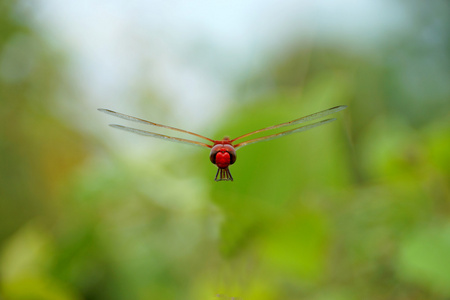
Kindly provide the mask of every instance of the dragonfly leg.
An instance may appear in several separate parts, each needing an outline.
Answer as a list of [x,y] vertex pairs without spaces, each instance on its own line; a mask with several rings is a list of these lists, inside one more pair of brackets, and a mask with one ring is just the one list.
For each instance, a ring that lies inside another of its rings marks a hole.
[[218,168],[215,179],[215,181],[233,181],[233,178],[230,172],[228,167],[226,168]]

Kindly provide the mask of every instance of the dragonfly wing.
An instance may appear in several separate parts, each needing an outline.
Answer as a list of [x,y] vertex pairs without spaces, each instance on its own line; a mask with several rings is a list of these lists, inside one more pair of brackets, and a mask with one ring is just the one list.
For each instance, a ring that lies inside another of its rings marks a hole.
[[290,130],[275,134],[263,137],[257,138],[240,143],[236,144],[234,147],[236,150],[245,146],[251,144],[259,142],[264,141],[275,139],[283,136],[299,132],[301,132],[320,126],[331,122],[337,120],[334,118],[332,119],[328,119],[314,123],[300,127]]
[[212,146],[207,144],[195,141],[180,138],[168,136],[151,132],[143,130],[128,127],[120,125],[114,124],[110,124],[111,127],[130,132],[146,136],[148,136],[165,140],[175,142],[197,146],[205,147],[207,148],[211,148]]
[[142,119],[124,114],[113,111],[112,110],[99,108],[98,110],[107,114],[127,120],[136,122],[148,125],[156,126],[157,127],[164,128],[193,135],[200,138],[205,139],[211,142],[215,142],[213,140],[201,135],[192,132],[177,128],[160,124],[152,122]]
[[320,118],[347,108],[347,106],[345,105],[340,105],[342,106],[338,106],[322,111],[306,116],[287,122],[272,126],[257,130],[246,134],[236,138],[232,140],[232,142],[257,133],[282,127],[293,125],[310,121]]

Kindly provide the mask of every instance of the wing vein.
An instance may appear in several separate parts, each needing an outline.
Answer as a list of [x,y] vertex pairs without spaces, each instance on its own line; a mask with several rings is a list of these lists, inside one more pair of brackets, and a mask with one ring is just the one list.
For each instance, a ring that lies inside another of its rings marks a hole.
[[278,138],[287,135],[299,132],[301,132],[320,126],[331,122],[337,120],[334,118],[332,119],[328,119],[317,122],[300,127],[290,130],[275,134],[263,137],[257,138],[240,143],[236,144],[234,147],[236,150],[250,144],[262,141],[266,141]]
[[302,123],[307,122],[326,116],[330,114],[335,113],[346,108],[348,106],[344,105],[340,105],[342,106],[338,106],[306,116],[287,122],[276,125],[271,126],[251,132],[238,137],[232,140],[232,142],[254,134],[269,130],[270,130],[283,127]]
[[188,134],[207,140],[211,142],[215,142],[213,140],[201,135],[192,132],[177,128],[152,122],[142,119],[124,114],[120,113],[107,109],[99,108],[98,110],[102,112],[119,118],[144,124],[172,130],[185,133]]
[[115,124],[110,124],[111,127],[122,130],[146,136],[148,136],[165,140],[176,142],[202,147],[211,148],[212,146],[207,144],[195,141],[164,135],[147,131],[129,127],[124,126]]

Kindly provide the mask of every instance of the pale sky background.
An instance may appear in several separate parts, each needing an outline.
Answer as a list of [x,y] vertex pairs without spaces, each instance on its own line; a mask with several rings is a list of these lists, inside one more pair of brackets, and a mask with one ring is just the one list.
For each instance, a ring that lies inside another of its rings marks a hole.
[[373,46],[380,45],[408,27],[409,20],[408,11],[399,2],[390,0],[346,0],[288,1],[270,0],[185,1],[112,0],[83,1],[38,0],[22,2],[33,17],[30,21],[54,47],[66,52],[70,63],[67,69],[67,75],[78,88],[83,100],[90,108],[104,107],[142,117],[136,106],[137,96],[136,86],[144,85],[170,104],[173,119],[169,125],[179,126],[190,124],[189,129],[194,130],[207,126],[219,111],[227,111],[231,99],[234,86],[238,80],[263,69],[265,63],[287,52],[291,45],[332,44],[354,53],[373,51]]

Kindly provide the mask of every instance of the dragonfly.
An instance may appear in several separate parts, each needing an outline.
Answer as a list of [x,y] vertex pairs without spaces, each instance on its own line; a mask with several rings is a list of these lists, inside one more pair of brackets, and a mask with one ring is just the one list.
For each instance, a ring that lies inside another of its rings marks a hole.
[[284,127],[291,126],[319,119],[347,108],[347,105],[340,105],[287,122],[253,131],[235,138],[231,139],[227,136],[220,140],[214,140],[196,133],[181,129],[148,121],[143,119],[120,113],[108,109],[100,108],[98,110],[104,113],[123,119],[156,127],[163,128],[190,135],[207,141],[203,142],[166,135],[116,124],[109,124],[111,127],[141,135],[162,139],[168,141],[192,145],[210,149],[210,160],[218,169],[215,177],[215,181],[233,181],[233,178],[228,167],[236,162],[236,150],[248,145],[264,141],[268,141],[295,133],[301,132],[335,121],[336,117],[319,121],[306,125],[285,131],[240,142],[239,141],[255,134]]

